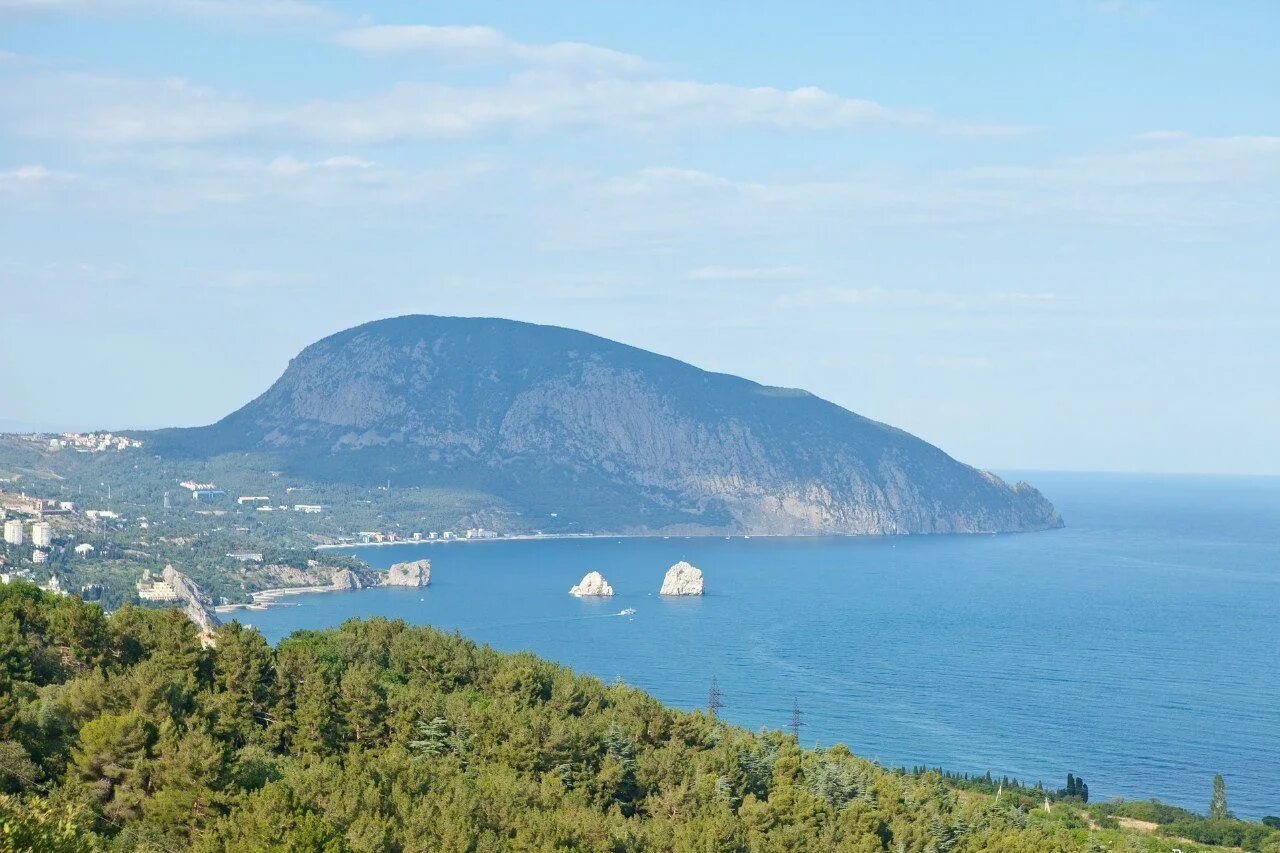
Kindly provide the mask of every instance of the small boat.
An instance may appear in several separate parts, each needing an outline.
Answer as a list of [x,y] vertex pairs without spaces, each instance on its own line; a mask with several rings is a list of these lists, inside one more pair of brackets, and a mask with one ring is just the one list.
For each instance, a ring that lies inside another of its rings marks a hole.
[[635,608],[626,608],[619,612],[618,616],[629,616],[633,615],[637,612]]

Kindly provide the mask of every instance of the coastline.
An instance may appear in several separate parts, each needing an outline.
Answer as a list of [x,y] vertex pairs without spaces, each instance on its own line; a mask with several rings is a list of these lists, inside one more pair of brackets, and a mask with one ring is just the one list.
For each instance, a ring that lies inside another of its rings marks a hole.
[[312,550],[345,550],[371,547],[464,544],[549,540],[633,539],[670,539],[675,538],[692,539],[696,538],[721,539],[782,538],[818,538],[832,536],[865,537],[913,534],[817,534],[735,533],[731,534],[715,533],[673,533],[667,534],[651,532],[638,533],[568,533],[546,534],[516,534],[485,538],[428,539],[315,545]]
[[[635,538],[669,538],[670,535],[650,533],[563,533],[559,534],[516,534],[493,537],[477,538],[427,539],[314,545],[312,550],[340,550],[371,547],[379,547],[486,543],[518,541],[581,539]],[[719,534],[674,534],[681,537],[704,536],[719,538]],[[750,534],[744,538],[751,538]]]
[[213,608],[215,613],[227,613],[243,610],[262,611],[276,604],[280,603],[279,599],[302,594],[338,591],[350,591],[328,584],[322,585],[277,588],[273,588],[251,593],[251,600],[248,602],[218,605]]

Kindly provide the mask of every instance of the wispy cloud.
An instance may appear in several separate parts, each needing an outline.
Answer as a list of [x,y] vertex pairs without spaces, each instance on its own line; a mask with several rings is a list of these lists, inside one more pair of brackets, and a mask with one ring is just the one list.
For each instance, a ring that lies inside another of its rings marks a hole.
[[210,274],[205,280],[205,285],[213,289],[240,291],[255,291],[289,289],[302,289],[315,284],[315,276],[289,271],[254,269],[243,269]]
[[321,6],[299,0],[0,0],[0,17],[8,15],[74,15],[102,17],[166,14],[199,18],[208,20],[253,21],[268,23],[334,23],[342,19]]
[[262,213],[294,209],[297,214],[356,208],[371,210],[416,207],[437,215],[462,216],[471,191],[495,171],[488,161],[477,159],[460,160],[439,168],[390,166],[346,153],[303,157],[292,154],[265,156],[229,154],[179,147],[114,156],[107,174],[94,175],[77,201],[90,209],[108,202],[113,209],[149,214],[185,214],[203,209],[235,206]]
[[21,165],[7,170],[0,170],[0,191],[13,193],[30,191],[53,184],[68,181],[76,176],[69,172],[51,170],[40,164]]
[[685,275],[686,279],[696,281],[718,281],[765,282],[794,281],[806,278],[812,275],[812,271],[803,267],[791,266],[745,267],[707,266],[689,270]]
[[918,364],[925,367],[961,372],[984,370],[992,368],[995,363],[991,358],[985,356],[967,355],[938,355],[934,356],[922,356],[917,359]]
[[633,73],[649,69],[649,63],[637,56],[616,50],[578,42],[558,42],[546,44],[529,44],[514,40],[496,29],[479,26],[378,25],[350,29],[339,33],[334,40],[341,45],[370,54],[422,54],[450,63],[464,65],[514,64],[588,70],[600,73]]
[[998,306],[1045,306],[1064,301],[1053,293],[961,292],[873,286],[869,287],[830,287],[802,290],[778,296],[774,301],[775,307],[808,309],[837,306],[855,306],[873,308],[929,309],[947,311],[989,310]]
[[1154,130],[1141,133],[1135,135],[1134,139],[1141,141],[1184,141],[1193,138],[1193,134],[1186,131],[1178,130]]
[[1198,239],[1223,229],[1280,222],[1280,137],[1254,136],[1149,141],[1114,153],[1058,159],[1035,165],[1003,165],[929,171],[871,167],[822,178],[736,180],[705,171],[673,167],[650,168],[598,180],[593,185],[568,187],[574,203],[549,221],[557,246],[696,245],[710,233],[744,236],[778,245],[808,242],[818,230],[982,225],[990,223],[1045,223],[1145,229],[1195,228]]
[[792,131],[830,132],[873,126],[886,126],[939,134],[1002,135],[1010,130],[1000,126],[962,125],[916,109],[890,107],[871,100],[844,97],[815,87],[785,89],[663,79],[587,78],[555,69],[523,70],[498,84],[475,86],[412,82],[341,100],[319,100],[297,104],[269,104],[179,79],[153,80],[70,73],[31,77],[0,97],[2,116],[16,133],[44,139],[69,139],[98,144],[203,143],[258,138],[368,144],[401,141],[468,138],[489,133],[566,131],[577,128],[636,133],[671,134],[710,128],[760,127]]

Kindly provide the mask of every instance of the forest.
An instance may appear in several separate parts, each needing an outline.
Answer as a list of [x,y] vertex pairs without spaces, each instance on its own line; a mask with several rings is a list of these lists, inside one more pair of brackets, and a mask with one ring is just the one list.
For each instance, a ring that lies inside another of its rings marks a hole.
[[0,850],[297,851],[917,851],[1186,851],[1206,849],[1186,838],[1195,825],[1247,826],[1249,849],[1280,852],[1280,829],[1231,819],[1225,808],[1211,819],[1173,809],[1178,834],[1125,825],[1126,804],[1089,805],[1079,796],[929,770],[887,769],[842,748],[806,749],[789,733],[737,729],[709,713],[677,711],[622,683],[606,684],[527,654],[502,654],[455,635],[381,619],[353,620],[329,631],[296,633],[272,648],[257,632],[235,622],[222,626],[208,646],[179,612],[127,606],[111,614],[76,598],[47,595],[29,583],[0,586]]

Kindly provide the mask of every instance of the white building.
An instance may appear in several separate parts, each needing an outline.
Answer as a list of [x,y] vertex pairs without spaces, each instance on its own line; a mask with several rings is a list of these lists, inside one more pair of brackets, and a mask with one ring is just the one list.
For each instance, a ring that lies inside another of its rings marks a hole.
[[43,564],[47,562],[48,556],[48,552],[40,549],[34,549],[32,555],[32,562],[35,564]]
[[22,545],[25,540],[23,523],[19,520],[7,520],[4,525],[4,541],[9,544],[18,545]]
[[173,601],[178,599],[177,591],[169,582],[146,571],[137,584],[137,591],[140,599],[148,601]]
[[49,547],[52,543],[52,528],[50,524],[46,522],[37,522],[32,524],[31,529],[31,539],[34,546],[42,548]]
[[321,505],[294,504],[293,507],[293,511],[313,514],[322,512],[323,508]]
[[93,545],[88,543],[83,543],[74,547],[74,552],[79,556],[88,557],[95,549]]

